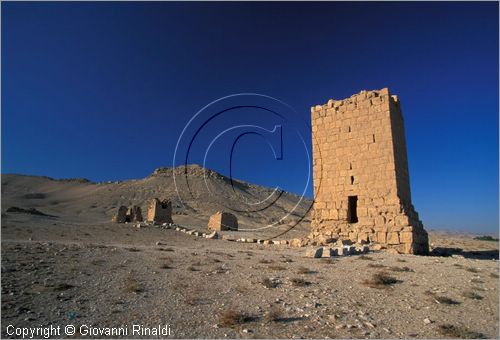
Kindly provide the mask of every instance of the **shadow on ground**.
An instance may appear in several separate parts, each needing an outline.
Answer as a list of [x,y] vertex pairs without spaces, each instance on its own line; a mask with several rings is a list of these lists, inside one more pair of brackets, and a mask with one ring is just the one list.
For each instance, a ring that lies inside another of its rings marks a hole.
[[462,256],[465,258],[472,259],[486,260],[499,259],[499,250],[479,250],[465,251],[461,248],[443,247],[437,247],[432,250],[430,254],[432,256],[437,256],[448,257],[453,255],[457,255]]

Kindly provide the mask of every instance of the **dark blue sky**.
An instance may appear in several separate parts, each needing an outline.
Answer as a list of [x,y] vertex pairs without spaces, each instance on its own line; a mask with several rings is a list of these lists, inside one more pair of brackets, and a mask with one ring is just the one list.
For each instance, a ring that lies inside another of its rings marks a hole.
[[[290,124],[296,128],[301,120],[310,123],[310,106],[323,103],[331,98],[342,99],[360,91],[387,87],[401,98],[405,118],[411,185],[414,203],[426,227],[485,232],[498,231],[498,94],[499,71],[498,2],[470,3],[465,2],[419,3],[160,3],[2,2],[2,173],[17,173],[65,177],[85,177],[98,181],[144,177],[160,166],[171,166],[176,143],[184,127],[195,113],[213,100],[233,93],[256,92],[280,99],[295,108],[299,119]],[[301,193],[306,183],[307,161],[303,147],[285,123],[283,129],[283,161],[276,161],[264,140],[256,135],[244,135],[236,146],[233,161],[233,176],[257,183]],[[206,141],[231,124],[257,124],[271,129],[282,122],[261,110],[243,109],[216,122],[203,130]],[[207,158],[210,167],[227,174],[227,144],[222,139]],[[300,126],[310,152],[310,132]],[[199,153],[189,161],[202,163]],[[235,104],[250,104],[245,98]],[[203,138],[197,145],[203,150]]]

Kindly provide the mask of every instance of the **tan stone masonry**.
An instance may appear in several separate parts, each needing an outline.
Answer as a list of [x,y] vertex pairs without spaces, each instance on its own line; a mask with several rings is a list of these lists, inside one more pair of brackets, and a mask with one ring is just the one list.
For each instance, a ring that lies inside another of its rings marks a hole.
[[311,107],[313,147],[314,199],[311,238],[321,238],[329,237],[360,242],[375,242],[404,253],[426,254],[428,250],[428,236],[411,202],[404,124],[399,99],[385,88],[378,91],[363,91],[344,100],[329,100],[327,104]]

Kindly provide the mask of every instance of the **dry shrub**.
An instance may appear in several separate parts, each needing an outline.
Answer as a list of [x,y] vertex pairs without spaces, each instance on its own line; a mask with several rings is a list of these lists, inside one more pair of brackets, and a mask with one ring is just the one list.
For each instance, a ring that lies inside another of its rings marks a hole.
[[214,269],[213,273],[218,274],[223,274],[229,271],[229,269],[221,265],[219,266],[218,266]]
[[247,293],[249,289],[247,288],[249,287],[241,286],[236,286],[235,289],[238,293],[243,294]]
[[483,298],[482,296],[472,291],[466,291],[461,295],[464,297],[475,300],[482,300]]
[[189,305],[192,306],[196,306],[201,305],[205,303],[205,301],[204,299],[197,296],[189,296],[185,298],[184,302]]
[[282,313],[280,309],[276,307],[272,307],[269,311],[269,312],[264,315],[264,322],[268,323],[281,321],[283,318]]
[[471,280],[472,283],[477,283],[481,284],[485,282],[477,278],[474,278],[472,279]]
[[125,249],[131,252],[140,252],[141,250],[134,247],[130,248],[127,248]]
[[301,278],[292,278],[290,281],[293,286],[300,287],[304,287],[310,285],[311,283]]
[[95,259],[90,262],[93,265],[99,266],[105,264],[106,261],[103,259]]
[[163,269],[172,269],[173,260],[171,258],[167,257],[163,257],[160,259],[164,262],[160,264],[160,268]]
[[222,326],[226,327],[230,327],[249,322],[253,320],[253,317],[245,313],[238,311],[230,309],[223,312],[219,315],[219,322]]
[[490,273],[490,277],[493,278],[499,278],[499,274],[495,273]]
[[172,252],[174,252],[174,249],[172,248],[156,248],[157,251]]
[[407,262],[405,259],[397,258],[396,261],[399,262]]
[[268,264],[273,263],[273,261],[268,259],[263,259],[259,260],[259,263],[264,264]]
[[275,288],[279,285],[278,284],[277,282],[272,280],[268,278],[264,278],[261,282],[265,287],[271,289],[271,288]]
[[335,263],[335,260],[332,258],[322,258],[321,261],[322,263],[327,264],[331,264]]
[[295,262],[291,259],[289,258],[285,258],[280,262],[286,263],[290,263]]
[[180,282],[176,282],[173,286],[175,290],[180,290],[178,291],[188,288],[188,284],[187,284],[184,282],[178,281]]
[[371,278],[369,279],[364,279],[363,284],[372,288],[384,288],[388,286],[390,286],[399,282],[397,279],[389,275],[388,273],[384,272],[380,272],[373,274]]
[[414,272],[414,270],[406,266],[402,267],[392,266],[394,267],[390,267],[389,270],[396,272]]
[[461,303],[457,301],[450,298],[446,296],[437,295],[436,293],[430,291],[426,291],[425,294],[429,296],[434,302],[438,304],[455,305],[459,304]]
[[357,258],[360,260],[374,261],[375,260],[371,257],[366,255],[361,255]]
[[453,305],[459,304],[461,303],[457,301],[445,296],[435,296],[434,299],[436,303],[442,304]]
[[462,338],[466,339],[481,338],[485,338],[484,334],[468,330],[467,328],[461,326],[457,326],[449,324],[442,324],[444,325],[439,325],[438,329],[440,333],[448,338]]
[[302,266],[300,267],[299,267],[297,272],[299,273],[297,274],[314,274],[317,272],[309,268]]
[[486,289],[482,287],[474,286],[470,288],[477,291],[486,291]]
[[480,269],[472,267],[468,267],[464,269],[466,270],[473,273],[479,273],[480,271]]
[[368,267],[373,268],[386,268],[386,266],[378,263],[370,263],[369,262]]
[[285,270],[288,268],[278,265],[271,265],[267,267],[272,270],[278,270],[280,271]]
[[125,281],[125,285],[124,290],[129,293],[139,293],[143,291],[143,288],[135,277],[133,273],[131,271],[127,277]]
[[63,291],[68,290],[75,287],[76,286],[70,285],[72,284],[63,283],[59,283],[52,287],[52,290],[55,291]]

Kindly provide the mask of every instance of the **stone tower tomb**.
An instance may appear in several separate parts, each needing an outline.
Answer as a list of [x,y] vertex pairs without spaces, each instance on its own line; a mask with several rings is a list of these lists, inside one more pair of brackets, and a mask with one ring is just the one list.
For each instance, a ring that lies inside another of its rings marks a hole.
[[314,199],[311,238],[336,238],[365,243],[369,242],[378,243],[387,248],[393,248],[402,253],[424,254],[428,253],[428,236],[412,204],[411,198],[403,117],[398,97],[389,93],[388,88],[376,91],[363,91],[344,100],[329,100],[327,104],[311,107],[313,147]]

